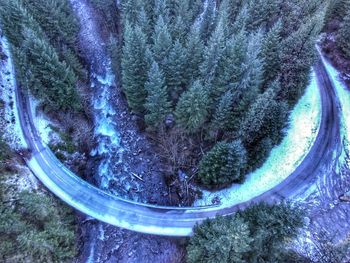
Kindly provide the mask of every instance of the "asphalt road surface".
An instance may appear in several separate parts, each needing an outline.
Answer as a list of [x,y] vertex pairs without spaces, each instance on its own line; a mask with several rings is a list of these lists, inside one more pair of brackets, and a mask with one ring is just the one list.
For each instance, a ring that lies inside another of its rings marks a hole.
[[212,218],[218,215],[228,215],[253,203],[263,201],[271,203],[290,198],[297,193],[306,189],[313,183],[323,164],[328,163],[333,157],[333,149],[339,142],[340,135],[339,110],[334,88],[320,59],[316,64],[315,68],[322,101],[322,116],[319,133],[314,144],[302,162],[287,179],[272,189],[244,203],[230,207],[222,208],[213,206],[207,207],[191,207],[187,208],[165,207],[143,204],[121,199],[97,188],[83,180],[62,165],[46,145],[44,145],[35,128],[28,98],[24,95],[18,86],[16,90],[21,127],[28,146],[32,152],[31,159],[27,160],[27,164],[40,181],[52,192],[71,206],[84,213],[103,222],[134,231],[151,234],[171,236],[188,236],[192,234],[193,226],[208,218]]

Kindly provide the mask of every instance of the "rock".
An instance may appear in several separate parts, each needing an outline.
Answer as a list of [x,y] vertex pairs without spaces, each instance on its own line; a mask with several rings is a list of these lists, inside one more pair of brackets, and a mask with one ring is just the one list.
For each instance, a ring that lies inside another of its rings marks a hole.
[[188,177],[187,174],[180,170],[178,171],[178,175],[180,182],[185,182],[186,181]]
[[347,193],[339,197],[339,200],[343,202],[350,202],[350,192],[348,193]]
[[173,128],[175,125],[175,119],[173,114],[169,114],[166,116],[165,123],[166,127],[169,128]]
[[215,205],[220,205],[221,201],[219,196],[217,196],[212,199],[212,204]]

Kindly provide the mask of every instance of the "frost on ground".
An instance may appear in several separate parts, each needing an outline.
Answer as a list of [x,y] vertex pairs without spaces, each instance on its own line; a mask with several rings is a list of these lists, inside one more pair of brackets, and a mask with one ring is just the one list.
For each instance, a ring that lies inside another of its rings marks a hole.
[[1,87],[0,92],[0,99],[1,97],[0,105],[1,117],[0,121],[1,127],[4,127],[4,138],[13,149],[19,149],[24,148],[27,146],[23,136],[19,121],[18,111],[16,98],[15,94],[16,82],[14,69],[9,44],[5,37],[0,37],[0,53],[2,52],[1,56],[0,65],[0,83]]
[[349,154],[350,148],[350,143],[349,145],[350,139],[350,92],[340,77],[341,75],[321,54],[324,64],[329,75],[334,85],[340,105],[341,109],[341,137],[343,141],[344,150],[340,160],[344,161],[345,157]]
[[53,126],[49,119],[40,111],[38,109],[39,101],[34,98],[31,95],[29,99],[30,103],[31,113],[33,117],[34,126],[35,126],[38,133],[41,139],[45,144],[49,144],[54,133],[51,127]]
[[38,182],[34,175],[31,172],[28,167],[17,163],[13,163],[14,167],[13,167],[16,172],[10,176],[6,179],[6,185],[10,185],[13,192],[13,193],[25,191],[31,191],[34,189],[38,189]]
[[288,177],[296,168],[304,158],[313,144],[317,136],[320,125],[321,115],[321,102],[320,93],[318,89],[315,72],[311,73],[311,82],[307,89],[305,94],[300,100],[290,115],[290,123],[286,135],[281,144],[277,146],[272,150],[268,159],[262,167],[254,172],[248,175],[245,182],[240,185],[234,185],[227,189],[216,192],[203,191],[203,197],[195,202],[195,206],[211,205],[214,200],[220,199],[220,207],[227,207],[247,201],[262,194],[276,186]]

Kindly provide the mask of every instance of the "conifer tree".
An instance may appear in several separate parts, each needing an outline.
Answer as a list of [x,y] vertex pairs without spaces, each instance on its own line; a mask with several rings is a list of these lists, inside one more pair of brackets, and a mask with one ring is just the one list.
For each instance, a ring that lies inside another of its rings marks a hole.
[[186,77],[186,83],[185,81],[186,86],[189,86],[192,81],[196,79],[199,79],[200,75],[200,65],[201,65],[203,61],[204,49],[204,44],[202,40],[201,39],[199,29],[194,27],[195,28],[192,28],[190,33],[187,38],[186,45],[186,49],[187,53],[186,58],[187,62],[186,65],[186,69],[185,73]]
[[339,31],[337,39],[337,43],[340,49],[346,57],[350,59],[350,7],[348,7],[348,11],[346,16],[345,17],[341,27]]
[[213,130],[220,131],[230,131],[232,128],[232,124],[234,121],[232,112],[234,105],[234,97],[231,91],[227,91],[221,98],[216,108],[214,116],[211,125]]
[[249,31],[253,31],[258,29],[260,28],[267,29],[272,25],[270,24],[277,20],[276,19],[279,13],[279,0],[258,0],[254,1],[250,1],[248,5],[248,12],[249,14],[247,24],[247,28]]
[[245,170],[246,160],[246,151],[241,142],[239,141],[234,141],[230,143],[222,142],[217,143],[212,150],[207,153],[200,162],[199,167],[198,180],[207,187],[209,188],[225,186],[228,184],[235,182],[241,182],[244,176]]
[[177,103],[175,115],[179,126],[184,128],[191,133],[199,131],[203,126],[207,119],[208,113],[208,101],[209,101],[206,89],[203,86],[199,81],[195,81],[190,88],[190,89],[182,94],[178,103]]
[[24,4],[33,16],[34,18],[41,26],[50,40],[52,45],[60,50],[63,46],[67,45],[70,48],[74,49],[79,28],[78,25],[68,1],[52,0],[48,1],[42,0],[23,0]]
[[240,32],[245,31],[247,28],[248,9],[246,5],[244,5],[237,15],[237,17],[234,21],[230,30],[232,32],[230,33],[236,34]]
[[30,68],[33,82],[29,87],[35,96],[43,100],[43,102],[49,109],[56,110],[76,110],[81,107],[78,94],[77,93],[75,87],[77,79],[71,68],[67,66],[65,62],[60,62],[56,52],[52,46],[44,40],[39,40],[33,32],[28,31],[26,40],[24,44],[25,47],[28,51],[28,55],[27,59],[30,64]]
[[[276,100],[276,96],[275,87],[270,88],[260,96],[250,108],[242,125],[241,130],[241,135],[246,145],[252,145],[258,140],[266,136],[272,137],[277,135],[272,132],[276,129],[275,128],[276,115],[279,104]],[[284,123],[280,123],[279,128],[283,127]],[[274,85],[277,85],[276,81]],[[277,129],[275,130],[281,130]]]
[[154,9],[154,20],[158,25],[160,17],[162,18],[164,24],[169,24],[171,21],[171,17],[169,7],[169,1],[172,1],[170,0],[155,0],[154,6],[153,11]]
[[[246,9],[246,1],[242,0],[223,0],[223,2],[226,1],[227,3],[227,8],[229,16],[229,18],[232,22],[235,21],[240,20],[238,17],[243,15],[242,9]],[[237,31],[239,31],[244,28],[242,27]]]
[[41,38],[45,36],[38,24],[22,3],[17,0],[11,1],[13,0],[3,0],[0,6],[0,13],[1,23],[7,37],[13,46],[20,47],[24,41],[25,37],[24,33],[28,30],[35,32],[37,36]]
[[266,36],[262,44],[262,49],[261,54],[264,64],[263,63],[264,71],[263,75],[264,83],[264,87],[269,83],[277,78],[280,72],[281,68],[281,39],[282,41],[281,35],[281,31],[282,25],[281,21],[278,21]]
[[238,217],[231,219],[229,218],[219,217],[211,221],[208,220],[204,221],[202,225],[196,226],[194,230],[195,234],[191,239],[187,249],[187,262],[191,263],[206,262],[214,263],[218,262],[223,263],[233,262],[238,263],[242,263],[246,262],[243,257],[243,255],[250,251],[250,245],[252,241],[247,223],[242,218]]
[[145,88],[148,93],[145,105],[146,113],[145,118],[146,124],[150,127],[154,129],[158,128],[159,126],[164,120],[167,114],[171,113],[171,104],[168,99],[167,88],[165,84],[165,79],[163,73],[156,62],[153,63],[148,75],[148,79],[145,85]]
[[215,77],[217,71],[218,63],[222,55],[225,45],[223,24],[219,23],[211,36],[205,49],[204,57],[204,61],[200,67],[201,71],[202,78],[206,80],[207,82],[211,83]]
[[261,32],[257,32],[250,35],[246,56],[245,62],[243,66],[244,74],[239,85],[244,90],[248,93],[253,94],[253,93],[257,94],[261,86],[262,82],[262,68],[263,62],[260,57],[262,38]]
[[287,204],[269,205],[260,203],[238,212],[232,216],[224,217],[217,217],[217,219],[204,221],[202,225],[196,226],[194,230],[194,235],[190,240],[187,250],[187,259],[189,263],[201,262],[206,263],[257,262],[300,262],[291,260],[289,248],[291,242],[298,234],[298,230],[304,226],[303,218],[304,213],[299,209]]
[[166,60],[168,56],[173,44],[171,35],[169,31],[168,26],[165,21],[164,22],[163,16],[159,16],[159,17],[155,26],[153,37],[153,44],[152,49],[154,56],[155,60],[160,66],[164,71],[164,65],[166,64]]
[[334,0],[330,1],[326,14],[326,18],[325,18],[327,23],[334,19],[341,21],[343,20],[343,19],[346,15],[348,8],[350,4],[350,0]]
[[315,48],[314,44],[323,26],[324,13],[321,12],[317,14],[311,19],[305,21],[298,30],[290,34],[287,38],[282,41],[281,64],[281,85],[283,88],[280,93],[282,99],[287,100],[290,105],[294,105],[303,93],[309,80],[310,68],[313,64],[315,59]]
[[194,22],[199,15],[203,6],[202,0],[188,0],[189,2],[189,7],[191,11],[191,21]]
[[176,17],[175,16],[173,25],[171,26],[172,32],[172,38],[178,40],[183,44],[185,43],[186,37],[188,30],[188,28],[182,16],[180,15]]
[[[262,81],[262,62],[259,56],[260,50],[261,37],[260,33],[256,33],[251,35],[248,42],[248,45],[243,64],[242,63],[240,67],[236,68],[242,72],[238,75],[240,79],[237,80],[237,84],[234,83],[233,87],[231,87],[232,93],[234,97],[234,105],[232,115],[233,120],[232,125],[234,131],[238,131],[245,115],[250,106],[258,95],[261,87]],[[238,47],[242,46],[240,44]]]
[[182,90],[184,85],[186,82],[185,78],[186,78],[185,74],[186,68],[186,50],[178,40],[176,40],[170,52],[165,66],[166,70],[166,81],[168,89],[168,93],[170,94],[172,99],[176,101]]
[[245,31],[241,31],[240,33],[236,35],[233,39],[229,39],[226,43],[223,51],[219,61],[218,60],[217,72],[214,80],[213,81],[213,86],[216,88],[211,91],[211,95],[215,101],[216,100],[231,87],[237,87],[244,77],[244,66],[243,62],[245,61],[247,52],[247,40]]
[[246,262],[259,262],[262,258],[266,262],[291,262],[285,258],[288,254],[288,246],[291,241],[298,236],[298,230],[304,226],[304,212],[299,208],[284,203],[276,205],[270,205],[263,203],[252,206],[243,211],[240,211],[237,216],[241,217],[244,221],[248,223],[249,229],[253,240],[251,244],[251,251],[245,255]]
[[212,34],[213,29],[214,31],[215,25],[215,1],[213,0],[208,0],[208,3],[205,10],[204,11],[202,19],[200,26],[200,30],[202,38],[205,42]]
[[124,26],[128,23],[134,26],[137,22],[139,18],[139,11],[141,10],[142,2],[144,1],[136,0],[126,0],[121,2],[121,7],[123,15]]
[[283,135],[282,131],[285,126],[287,121],[288,107],[285,102],[277,101],[276,94],[279,90],[277,81],[271,86],[268,90],[258,97],[248,111],[244,120],[241,125],[240,134],[244,144],[250,154],[249,157],[249,164],[251,169],[254,169],[261,165],[266,158],[269,151],[273,146],[280,142]]
[[126,23],[125,31],[124,36],[124,44],[122,54],[122,73],[123,89],[126,95],[128,103],[130,108],[136,112],[142,112],[144,109],[143,105],[144,105],[147,94],[146,90],[144,89],[144,85],[147,79],[147,66],[146,53],[147,49],[146,42],[146,37],[138,26],[133,27],[128,23]]
[[145,35],[148,41],[149,40],[150,40],[151,35],[152,31],[152,28],[150,19],[144,7],[145,6],[141,6],[140,10],[138,14],[137,21],[137,25],[139,25],[142,31]]
[[[181,20],[181,23],[178,24],[183,24],[184,34],[184,36],[186,36],[190,28],[191,28],[194,16],[193,12],[194,12],[190,5],[191,0],[182,0],[184,1],[179,1],[177,8],[175,11],[176,20],[174,21]],[[181,39],[182,43],[184,43],[185,39]],[[178,23],[178,22],[175,22],[175,28]]]

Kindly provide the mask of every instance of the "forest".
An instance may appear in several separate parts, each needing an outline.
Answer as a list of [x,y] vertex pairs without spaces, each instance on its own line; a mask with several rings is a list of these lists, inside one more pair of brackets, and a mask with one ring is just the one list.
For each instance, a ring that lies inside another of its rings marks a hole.
[[[315,44],[322,32],[334,32],[337,51],[346,59],[350,59],[350,0],[229,0],[213,1],[191,0],[124,0],[119,10],[114,0],[92,0],[93,5],[106,17],[106,27],[111,34],[108,46],[113,67],[131,112],[141,118],[145,127],[144,132],[161,146],[169,145],[171,140],[177,143],[176,151],[162,155],[174,174],[180,169],[194,174],[198,184],[206,188],[215,189],[226,187],[233,183],[244,183],[245,176],[262,165],[273,147],[280,143],[288,126],[289,114],[303,94],[308,84],[311,70],[317,58]],[[68,0],[2,0],[0,6],[1,28],[11,44],[18,79],[21,87],[40,100],[44,112],[62,112],[88,115],[89,101],[81,95],[80,84],[89,82],[89,68],[77,46],[79,26]],[[287,204],[275,205],[259,204],[232,216],[205,222],[195,228],[193,237],[186,241],[188,262],[311,262],[286,248],[305,224],[303,210]],[[38,191],[17,193],[9,199],[7,179],[16,172],[8,165],[16,156],[1,137],[0,142],[0,254],[3,259],[16,261],[49,262],[68,262],[77,255],[75,240],[76,231],[74,213],[51,196]],[[331,262],[320,253],[320,262]],[[340,254],[341,248],[328,248]]]
[[[122,31],[118,37],[111,37],[110,46],[112,62],[131,111],[142,117],[147,127],[146,132],[160,144],[164,144],[164,133],[176,138],[179,145],[184,145],[188,150],[179,149],[170,154],[164,154],[164,162],[169,163],[171,173],[175,174],[180,169],[190,171],[198,167],[196,181],[207,188],[221,188],[234,183],[243,183],[246,174],[260,167],[267,158],[272,148],[280,142],[288,125],[289,112],[303,94],[308,83],[311,67],[315,60],[315,42],[323,26],[327,1],[282,1],[278,0],[258,1],[208,1],[204,6],[200,0],[171,1],[144,1],[134,0],[124,1],[118,13],[114,1],[101,1],[93,0],[94,4],[104,13],[113,32]],[[26,0],[22,1],[5,1],[1,8],[4,28],[14,50],[17,72],[21,85],[42,101],[42,107],[48,111],[84,112],[87,108],[76,87],[77,82],[86,82],[87,72],[75,44],[78,30],[77,22],[67,2]]]
[[[143,117],[149,132],[159,134],[164,128],[176,133],[185,134],[185,138],[192,147],[191,155],[184,159],[199,159],[197,181],[208,188],[224,187],[232,183],[242,183],[246,174],[261,166],[268,156],[272,148],[280,142],[288,123],[289,112],[303,94],[308,83],[311,67],[315,61],[315,42],[323,27],[327,1],[282,1],[278,0],[258,1],[208,1],[203,10],[201,1],[130,1],[123,2],[121,15],[123,30],[121,54],[121,63],[122,88],[125,93],[130,109]],[[186,166],[181,162],[177,167]]]
[[3,139],[2,133],[0,136],[0,245],[0,262],[69,262],[76,254],[75,236],[76,232],[75,218],[72,210],[53,197],[40,191],[17,191],[20,187],[14,183],[13,178],[20,174],[18,167],[16,155],[8,146]]

